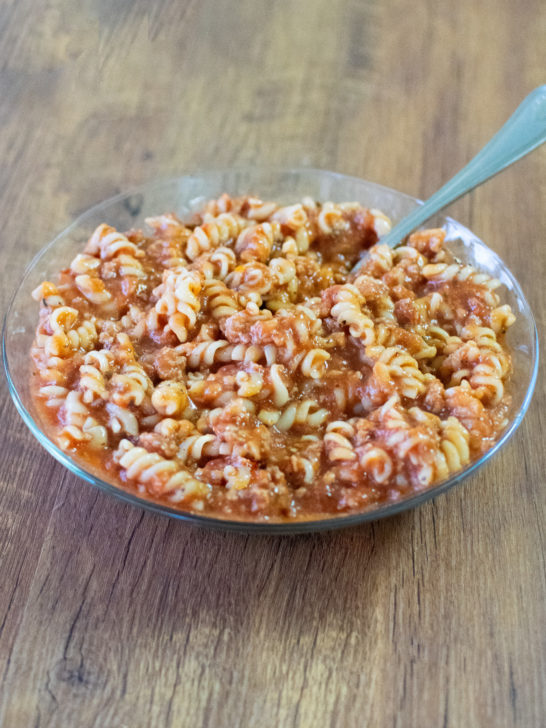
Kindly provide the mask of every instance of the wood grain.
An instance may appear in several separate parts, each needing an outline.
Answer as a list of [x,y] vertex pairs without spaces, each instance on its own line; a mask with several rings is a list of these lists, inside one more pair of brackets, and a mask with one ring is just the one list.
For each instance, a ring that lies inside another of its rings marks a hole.
[[[1,570],[0,589],[0,719],[5,726],[469,726],[542,727],[546,712],[545,433],[546,390],[544,376],[539,376],[534,402],[521,428],[502,454],[463,486],[412,512],[351,531],[295,538],[253,538],[195,530],[122,504],[73,477],[38,447],[19,419],[4,384],[1,392],[0,519]],[[319,166],[357,175],[425,197],[469,158],[533,87],[544,82],[546,14],[541,0],[426,1],[324,0],[278,1],[148,0],[4,0],[0,5],[0,214],[2,221],[2,308],[29,258],[76,214],[109,195],[142,181],[202,168],[251,163]],[[455,205],[451,212],[497,249],[518,277],[531,301],[542,338],[545,324],[546,149],[542,149]]]

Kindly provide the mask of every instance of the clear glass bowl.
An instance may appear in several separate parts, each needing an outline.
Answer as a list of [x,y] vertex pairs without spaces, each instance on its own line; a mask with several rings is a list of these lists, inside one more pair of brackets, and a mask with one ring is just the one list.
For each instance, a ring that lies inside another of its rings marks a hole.
[[29,354],[38,318],[38,311],[30,293],[41,281],[49,279],[75,256],[96,226],[105,221],[122,231],[143,225],[145,217],[171,210],[183,217],[205,200],[227,192],[233,195],[254,194],[283,203],[289,203],[308,195],[320,201],[354,201],[382,210],[396,223],[420,202],[402,193],[364,180],[326,171],[309,169],[245,168],[201,173],[150,183],[96,205],[77,219],[48,245],[38,253],[25,272],[6,314],[3,333],[3,357],[11,395],[24,421],[45,449],[71,471],[109,493],[131,503],[180,520],[227,530],[261,533],[300,533],[350,526],[391,515],[416,506],[444,492],[476,471],[505,444],[520,424],[529,405],[537,376],[538,348],[536,328],[531,310],[517,281],[498,256],[464,226],[449,218],[438,217],[431,225],[445,225],[450,248],[461,261],[467,262],[501,280],[504,285],[503,300],[510,304],[517,317],[516,323],[509,329],[508,342],[512,350],[514,369],[510,387],[513,400],[507,428],[493,448],[465,469],[442,483],[392,504],[383,505],[361,513],[294,522],[255,522],[228,520],[186,512],[149,500],[99,478],[58,448],[48,435],[32,401],[29,389],[31,361]]

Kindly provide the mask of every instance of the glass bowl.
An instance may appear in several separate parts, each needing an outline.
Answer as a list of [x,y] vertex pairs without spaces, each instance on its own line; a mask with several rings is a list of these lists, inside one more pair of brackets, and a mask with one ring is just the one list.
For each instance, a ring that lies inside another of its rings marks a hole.
[[450,218],[437,217],[429,226],[446,226],[449,246],[458,259],[469,263],[499,279],[504,285],[503,300],[510,304],[517,317],[516,323],[510,328],[507,339],[512,350],[514,370],[511,382],[512,403],[508,424],[499,441],[485,455],[442,483],[399,501],[359,513],[301,521],[267,522],[229,520],[186,512],[149,500],[103,480],[67,455],[50,439],[32,401],[29,387],[31,367],[30,350],[38,319],[38,308],[31,298],[31,292],[41,281],[49,279],[78,253],[93,230],[104,221],[122,231],[143,225],[145,217],[172,210],[182,217],[198,207],[205,200],[227,192],[232,195],[253,194],[282,203],[289,203],[308,195],[320,201],[354,201],[382,210],[396,222],[420,204],[418,200],[397,191],[360,179],[322,170],[257,168],[205,172],[147,184],[98,204],[82,215],[36,255],[25,272],[6,314],[3,332],[3,358],[11,395],[21,416],[40,444],[69,470],[107,492],[135,505],[193,524],[254,533],[301,533],[350,526],[395,514],[418,505],[444,492],[472,474],[504,446],[521,422],[530,402],[537,375],[538,347],[536,328],[531,310],[517,281],[499,257],[469,230]]

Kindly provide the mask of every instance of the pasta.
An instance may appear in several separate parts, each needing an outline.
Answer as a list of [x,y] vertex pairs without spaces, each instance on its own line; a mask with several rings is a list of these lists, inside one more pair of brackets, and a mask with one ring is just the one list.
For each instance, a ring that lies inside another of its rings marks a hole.
[[187,241],[186,255],[190,260],[194,260],[204,252],[223,245],[236,238],[245,226],[249,224],[247,220],[239,216],[226,212],[214,217],[202,225],[195,228]]
[[[170,212],[146,219],[149,230],[120,232],[102,223],[55,282],[45,281],[32,294],[40,304],[40,319],[31,353],[34,363],[33,394],[48,431],[62,449],[118,485],[186,510],[226,517],[261,520],[297,519],[360,511],[426,489],[463,469],[492,446],[506,424],[511,358],[503,336],[516,317],[501,299],[501,283],[469,265],[462,265],[449,253],[443,229],[419,231],[394,251],[377,241],[391,225],[384,213],[353,203],[317,202],[309,198],[285,205],[251,196],[234,198],[224,194],[185,222]],[[350,275],[351,268],[367,249],[368,255],[357,276]]]

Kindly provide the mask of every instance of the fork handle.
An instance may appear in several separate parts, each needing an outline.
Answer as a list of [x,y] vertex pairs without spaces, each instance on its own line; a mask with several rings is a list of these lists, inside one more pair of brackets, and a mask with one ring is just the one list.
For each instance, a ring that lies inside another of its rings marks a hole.
[[400,244],[405,237],[445,207],[521,158],[546,141],[546,85],[542,85],[529,94],[503,126],[470,162],[424,203],[408,215],[380,240],[381,244],[386,244],[393,248]]

